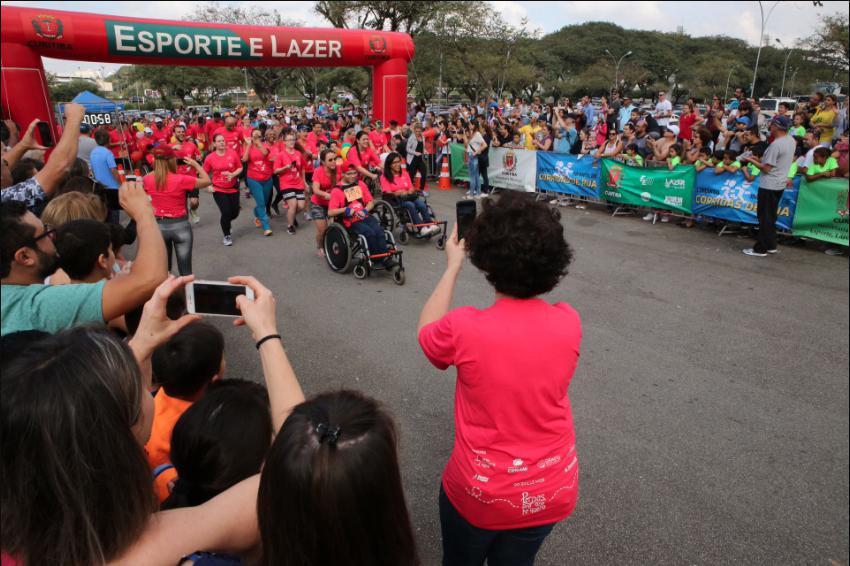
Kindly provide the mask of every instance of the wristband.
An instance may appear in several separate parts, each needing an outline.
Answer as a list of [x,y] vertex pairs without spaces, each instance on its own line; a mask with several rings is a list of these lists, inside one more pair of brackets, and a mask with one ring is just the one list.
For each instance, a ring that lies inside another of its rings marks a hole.
[[347,217],[351,217],[351,209],[348,207],[346,207],[344,211],[344,215]]
[[264,337],[257,341],[255,347],[256,345],[257,350],[259,350],[262,345],[263,344],[267,341],[273,339],[277,339],[282,341],[282,338],[280,334],[272,334]]

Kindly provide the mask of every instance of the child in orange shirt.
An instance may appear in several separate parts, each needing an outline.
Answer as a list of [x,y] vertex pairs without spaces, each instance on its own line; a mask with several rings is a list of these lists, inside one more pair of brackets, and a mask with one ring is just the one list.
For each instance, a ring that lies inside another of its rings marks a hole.
[[204,392],[209,384],[221,378],[225,369],[223,336],[217,328],[200,320],[187,326],[154,352],[151,361],[154,384],[162,386],[154,397],[155,413],[150,438],[145,447],[149,463],[154,473],[157,494],[161,503],[170,495],[169,484],[177,475],[173,468],[160,469],[170,462],[170,447],[172,431],[178,419]]

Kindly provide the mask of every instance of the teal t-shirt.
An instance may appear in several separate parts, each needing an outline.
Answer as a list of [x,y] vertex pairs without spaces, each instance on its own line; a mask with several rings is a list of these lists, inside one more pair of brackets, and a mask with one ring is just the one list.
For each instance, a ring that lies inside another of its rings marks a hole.
[[104,322],[102,304],[103,288],[107,281],[103,280],[97,283],[89,284],[47,285],[42,284],[22,285],[1,285],[0,290],[0,306],[3,310],[0,314],[0,335],[27,330],[38,330],[50,333],[54,333],[72,326],[89,322]]

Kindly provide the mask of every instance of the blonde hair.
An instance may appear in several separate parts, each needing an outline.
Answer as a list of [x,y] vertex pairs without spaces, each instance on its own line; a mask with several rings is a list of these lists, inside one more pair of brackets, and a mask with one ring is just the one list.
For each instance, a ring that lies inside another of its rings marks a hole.
[[177,172],[175,158],[167,159],[157,158],[154,162],[154,172],[155,186],[157,191],[164,191],[167,187],[167,179],[169,174],[173,174]]
[[44,223],[56,227],[60,226],[72,220],[89,219],[96,220],[101,222],[105,221],[107,214],[107,209],[103,201],[96,195],[92,193],[84,193],[75,191],[60,195],[50,200],[43,211],[41,218]]

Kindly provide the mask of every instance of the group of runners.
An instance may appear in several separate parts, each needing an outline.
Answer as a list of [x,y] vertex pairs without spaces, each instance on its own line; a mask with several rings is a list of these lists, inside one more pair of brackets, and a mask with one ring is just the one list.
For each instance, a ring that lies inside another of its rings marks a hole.
[[[200,192],[206,188],[219,208],[223,246],[233,246],[232,222],[241,214],[240,192],[253,201],[253,222],[265,237],[273,235],[271,217],[285,216],[287,234],[294,235],[299,227],[299,220],[312,222],[315,227],[316,254],[323,257],[323,236],[331,216],[339,216],[347,228],[365,236],[378,252],[387,246],[377,221],[368,215],[375,190],[398,195],[416,223],[432,221],[427,209],[419,195],[425,187],[424,174],[417,189],[407,171],[407,163],[399,125],[342,117],[286,117],[264,110],[243,107],[225,115],[185,113],[130,118],[108,128],[110,149],[115,153],[117,167],[141,175],[169,248],[176,252],[180,274],[191,273],[192,223],[197,223]],[[432,225],[420,228],[425,236],[435,230]],[[389,166],[388,178],[384,178],[384,165]]]

